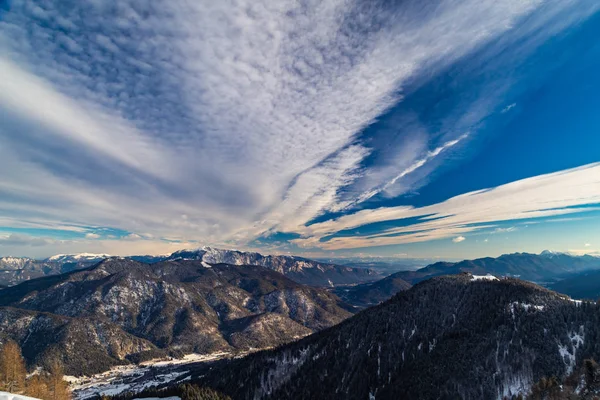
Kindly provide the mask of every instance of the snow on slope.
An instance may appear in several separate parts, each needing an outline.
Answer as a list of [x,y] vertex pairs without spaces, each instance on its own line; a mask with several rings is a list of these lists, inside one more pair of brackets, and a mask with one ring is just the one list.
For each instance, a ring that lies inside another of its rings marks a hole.
[[58,254],[50,257],[46,259],[46,261],[61,262],[73,262],[88,261],[99,260],[111,257],[110,255],[106,254],[81,253],[80,253],[78,254]]

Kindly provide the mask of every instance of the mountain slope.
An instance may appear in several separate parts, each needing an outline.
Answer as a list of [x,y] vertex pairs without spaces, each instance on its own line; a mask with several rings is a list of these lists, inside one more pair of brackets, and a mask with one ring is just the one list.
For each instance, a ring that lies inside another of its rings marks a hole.
[[593,303],[577,303],[539,286],[514,279],[475,279],[470,273],[454,276],[433,278],[397,295],[386,303],[366,310],[334,327],[278,349],[254,354],[242,360],[227,362],[212,370],[199,372],[198,382],[221,390],[237,399],[428,399],[435,398],[494,399],[528,392],[532,384],[544,376],[566,376],[586,357],[600,355],[600,307]]
[[341,286],[335,287],[332,291],[345,302],[359,308],[363,308],[376,305],[389,299],[397,293],[404,290],[408,290],[412,285],[394,274],[377,281],[351,286]]
[[[259,266],[235,266],[224,264],[210,265],[202,261],[187,260],[171,261],[149,265],[122,258],[109,258],[88,269],[26,282],[0,291],[0,305],[89,321],[93,324],[108,323],[120,328],[123,332],[152,343],[156,348],[203,353],[275,346],[336,324],[350,315],[338,298],[324,290],[298,284],[278,273]],[[20,343],[26,350],[30,343]]]
[[509,276],[540,283],[559,280],[571,274],[578,273],[583,271],[600,269],[600,258],[591,256],[574,256],[566,254],[545,251],[541,255],[525,253],[506,254],[496,258],[483,258],[472,260],[467,260],[455,263],[445,262],[438,262],[414,271],[402,271],[393,275],[413,284],[432,277],[463,272],[468,272],[481,275],[490,274],[498,276]]
[[577,299],[585,299],[596,300],[600,298],[600,271],[588,271],[581,273],[572,275],[558,282],[554,283],[550,286],[551,289],[568,295]]
[[120,327],[105,321],[93,321],[6,307],[0,307],[0,341],[10,338],[21,344],[24,356],[30,365],[41,365],[49,358],[57,357],[63,360],[68,374],[91,374],[127,362],[125,359],[128,355],[157,350],[156,346],[148,341],[126,333]]

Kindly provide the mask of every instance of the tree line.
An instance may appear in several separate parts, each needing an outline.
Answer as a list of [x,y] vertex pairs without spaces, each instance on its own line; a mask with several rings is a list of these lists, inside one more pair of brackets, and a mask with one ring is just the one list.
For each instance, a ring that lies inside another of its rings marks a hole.
[[62,363],[57,359],[50,359],[44,362],[45,368],[38,368],[28,374],[25,362],[18,344],[13,341],[7,341],[0,348],[0,391],[3,391],[38,398],[44,400],[71,400],[71,394],[67,383],[63,378],[64,375]]

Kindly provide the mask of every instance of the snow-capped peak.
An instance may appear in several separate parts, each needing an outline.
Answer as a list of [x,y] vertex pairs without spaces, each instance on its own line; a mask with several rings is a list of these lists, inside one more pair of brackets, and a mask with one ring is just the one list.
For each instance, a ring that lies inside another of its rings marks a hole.
[[78,254],[60,254],[49,257],[47,261],[61,262],[72,261],[87,261],[98,260],[111,257],[110,255],[106,254],[81,253],[80,253]]
[[551,256],[563,254],[559,252],[550,250],[544,250],[539,254],[542,256]]

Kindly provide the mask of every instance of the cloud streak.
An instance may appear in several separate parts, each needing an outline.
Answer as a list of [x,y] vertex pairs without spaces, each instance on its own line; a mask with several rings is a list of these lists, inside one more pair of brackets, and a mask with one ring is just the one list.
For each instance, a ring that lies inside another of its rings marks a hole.
[[[447,238],[489,228],[495,228],[495,224],[502,221],[525,220],[598,210],[600,206],[589,207],[600,204],[600,162],[573,169],[520,180],[494,188],[472,192],[457,196],[440,203],[418,208],[408,206],[381,208],[361,211],[332,220],[307,226],[301,232],[304,237],[293,241],[300,246],[312,248],[317,247],[329,250],[334,250],[419,242]],[[321,241],[324,238],[337,232],[379,222],[407,219],[421,217],[420,222],[368,235],[358,235]]]
[[[351,209],[381,193],[391,197],[401,194],[416,181],[427,178],[447,154],[477,135],[461,128],[478,124],[494,107],[477,104],[461,118],[460,131],[453,129],[434,132],[415,123],[390,145],[378,143],[360,135],[383,114],[402,103],[408,87],[435,74],[509,31],[541,8],[542,0],[473,0],[439,1],[425,7],[419,0],[395,3],[380,2],[330,0],[312,3],[291,1],[173,2],[158,5],[127,0],[113,4],[84,0],[74,3],[25,1],[15,2],[0,22],[0,74],[11,78],[0,81],[0,170],[0,220],[3,226],[99,226],[119,228],[131,233],[130,242],[145,237],[211,244],[246,244],[266,232],[301,232],[303,245],[322,234],[304,225],[325,212]],[[444,237],[469,231],[457,222],[434,234],[437,224],[423,225],[427,237]],[[549,15],[575,6],[569,1],[548,1],[537,20],[539,24]],[[343,245],[334,239],[325,246],[355,246],[384,238],[358,238]],[[373,165],[364,165],[368,157],[376,157]]]

